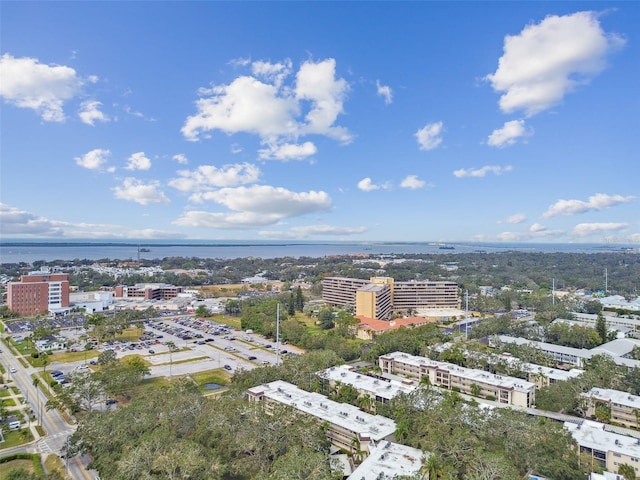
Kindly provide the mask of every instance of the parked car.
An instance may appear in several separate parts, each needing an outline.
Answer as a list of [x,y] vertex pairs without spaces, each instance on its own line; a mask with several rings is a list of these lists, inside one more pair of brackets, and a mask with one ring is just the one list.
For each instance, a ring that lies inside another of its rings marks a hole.
[[155,354],[155,351],[153,349],[149,349],[148,353],[151,354]]
[[105,402],[106,406],[107,405],[117,404],[118,403],[116,399],[107,399]]
[[224,365],[224,369],[228,370],[228,371],[232,370],[232,367],[231,366],[227,364],[228,365]]
[[248,360],[253,361],[251,360],[255,360],[258,358],[255,356],[250,356],[249,355]]

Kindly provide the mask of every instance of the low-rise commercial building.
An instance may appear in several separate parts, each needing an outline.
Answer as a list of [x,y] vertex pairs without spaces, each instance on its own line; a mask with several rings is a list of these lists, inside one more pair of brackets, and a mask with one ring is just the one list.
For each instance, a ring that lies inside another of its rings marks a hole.
[[115,297],[122,298],[138,298],[146,300],[167,300],[175,298],[184,291],[184,287],[171,285],[162,283],[140,283],[133,286],[119,285],[114,288]]
[[379,357],[379,364],[382,372],[415,378],[422,382],[424,377],[428,377],[430,384],[440,387],[514,406],[531,407],[535,404],[535,384],[518,378],[494,374],[481,370],[467,368],[448,363],[431,360],[427,358],[410,355],[400,352],[395,352]]

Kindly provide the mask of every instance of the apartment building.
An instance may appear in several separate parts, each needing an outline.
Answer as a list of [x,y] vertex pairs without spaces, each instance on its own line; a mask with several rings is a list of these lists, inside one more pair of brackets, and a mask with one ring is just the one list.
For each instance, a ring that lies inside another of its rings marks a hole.
[[61,311],[69,307],[69,274],[55,273],[47,271],[36,271],[20,277],[20,282],[8,282],[7,287],[7,305],[10,310],[18,313],[23,316],[39,315]]
[[458,295],[458,286],[455,282],[441,281],[420,281],[396,282],[390,277],[372,277],[368,280],[339,277],[328,277],[323,280],[323,290],[322,297],[323,301],[331,305],[344,307],[349,306],[354,308],[356,316],[379,319],[389,319],[392,313],[407,313],[416,309],[433,308],[460,308],[460,299]]
[[422,459],[428,457],[428,454],[424,454],[421,450],[404,445],[391,442],[382,442],[372,448],[368,456],[350,475],[346,480],[392,480],[399,477],[422,478],[426,477],[420,473],[423,463]]
[[146,300],[167,300],[175,298],[184,291],[184,287],[177,286],[161,283],[140,283],[133,286],[129,286],[121,285],[114,288],[115,297],[120,298],[138,298]]
[[583,394],[584,398],[588,399],[589,403],[586,415],[590,417],[595,416],[596,408],[600,405],[606,406],[610,411],[610,422],[616,424],[621,424],[626,427],[635,428],[640,428],[640,396],[634,395],[618,390],[599,388],[592,388],[590,391]]
[[315,417],[327,427],[327,437],[331,444],[338,448],[354,454],[358,448],[366,457],[374,446],[380,442],[393,441],[396,428],[395,421],[382,416],[369,414],[352,405],[335,402],[320,394],[302,390],[290,383],[278,380],[270,383],[257,386],[247,390],[248,400],[256,402],[264,402],[265,411],[269,412],[272,404],[281,404],[290,406],[301,412]]
[[435,386],[494,401],[505,404],[523,407],[532,407],[535,403],[535,384],[518,378],[494,374],[481,370],[467,368],[444,362],[435,361],[424,357],[415,356],[400,352],[395,352],[379,357],[379,365],[384,373],[394,374],[418,379],[418,381],[423,381],[423,377],[428,377],[430,384]]
[[360,396],[367,396],[371,398],[371,407],[375,410],[375,402],[386,403],[401,393],[408,394],[414,391],[418,386],[417,380],[405,379],[400,381],[389,379],[382,379],[359,373],[353,370],[353,367],[349,365],[341,365],[343,366],[331,367],[317,374],[322,378],[329,381],[332,387],[338,383],[347,384],[355,388],[358,392]]
[[637,477],[640,473],[640,439],[604,430],[602,424],[586,420],[578,424],[569,422],[564,422],[564,427],[572,436],[578,445],[580,454],[585,454],[591,456],[594,466],[599,466],[611,472],[617,472],[620,465],[627,464],[634,468]]

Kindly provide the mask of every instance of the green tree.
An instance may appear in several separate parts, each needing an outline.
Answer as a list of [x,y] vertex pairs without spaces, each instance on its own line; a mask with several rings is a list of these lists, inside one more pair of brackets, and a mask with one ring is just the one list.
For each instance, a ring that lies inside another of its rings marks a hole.
[[597,315],[595,328],[597,332],[601,339],[602,344],[603,343],[607,342],[607,332],[608,332],[605,318],[601,311]]
[[195,313],[196,317],[207,317],[211,316],[211,312],[208,309],[203,303],[196,308]]
[[623,464],[618,467],[618,474],[623,476],[626,480],[636,480],[636,475],[634,467],[628,464]]

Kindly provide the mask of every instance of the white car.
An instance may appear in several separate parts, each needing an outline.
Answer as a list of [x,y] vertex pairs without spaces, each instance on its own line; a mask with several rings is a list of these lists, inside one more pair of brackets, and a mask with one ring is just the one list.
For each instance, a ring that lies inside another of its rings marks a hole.
[[11,373],[16,373],[17,371],[15,367],[11,367],[10,370]]
[[79,371],[84,371],[88,370],[88,366],[83,364],[82,366],[81,364],[78,368]]

